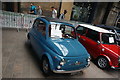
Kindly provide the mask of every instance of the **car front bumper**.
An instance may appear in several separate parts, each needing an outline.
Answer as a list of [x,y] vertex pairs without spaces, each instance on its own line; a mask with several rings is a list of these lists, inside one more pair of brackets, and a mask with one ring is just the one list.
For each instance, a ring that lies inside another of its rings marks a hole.
[[53,70],[54,73],[72,73],[81,71],[89,67],[91,65],[90,64],[86,65],[84,68],[77,70],[73,70],[69,71],[63,70]]
[[111,66],[112,69],[120,69],[120,67],[117,67]]

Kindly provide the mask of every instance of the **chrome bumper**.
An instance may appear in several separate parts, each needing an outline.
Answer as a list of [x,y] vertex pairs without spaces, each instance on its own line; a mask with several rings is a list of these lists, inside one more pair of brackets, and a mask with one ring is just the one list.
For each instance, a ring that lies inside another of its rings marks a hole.
[[81,71],[89,67],[91,65],[89,64],[87,65],[85,65],[87,66],[79,70],[74,70],[70,71],[60,70],[53,70],[54,73],[72,73]]
[[120,69],[120,67],[115,67],[111,66],[112,69]]

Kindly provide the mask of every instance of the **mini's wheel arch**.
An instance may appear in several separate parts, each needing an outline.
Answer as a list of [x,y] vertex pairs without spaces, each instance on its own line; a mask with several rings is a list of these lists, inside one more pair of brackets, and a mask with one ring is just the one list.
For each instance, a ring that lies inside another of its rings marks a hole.
[[47,53],[46,52],[42,55],[42,59],[41,57],[42,61],[45,56],[48,60],[50,64],[50,69],[53,70],[54,68],[53,60],[51,56]]
[[101,55],[96,58],[98,59],[100,57],[105,57],[109,62],[109,64],[111,67],[112,63],[110,59],[107,55],[103,54],[99,54]]

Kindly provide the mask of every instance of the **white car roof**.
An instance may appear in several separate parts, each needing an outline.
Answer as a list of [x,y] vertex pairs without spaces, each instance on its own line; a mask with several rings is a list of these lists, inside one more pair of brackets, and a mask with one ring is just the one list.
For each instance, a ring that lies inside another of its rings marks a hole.
[[111,32],[108,30],[98,27],[92,25],[86,24],[79,24],[79,26],[82,26],[93,30],[99,32],[105,33],[109,33],[113,34],[115,33]]

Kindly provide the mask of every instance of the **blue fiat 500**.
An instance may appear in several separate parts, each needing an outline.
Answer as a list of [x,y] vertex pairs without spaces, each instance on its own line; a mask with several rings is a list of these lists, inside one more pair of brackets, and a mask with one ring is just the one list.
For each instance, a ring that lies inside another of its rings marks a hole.
[[35,20],[33,25],[30,31],[27,36],[29,41],[33,48],[36,52],[40,58],[42,62],[42,71],[46,74],[48,75],[50,72],[59,73],[69,73],[81,71],[83,69],[89,66],[90,64],[90,56],[84,47],[79,43],[77,38],[76,35],[75,29],[73,25],[65,21],[61,21],[57,19],[50,18],[44,17],[40,17]]

